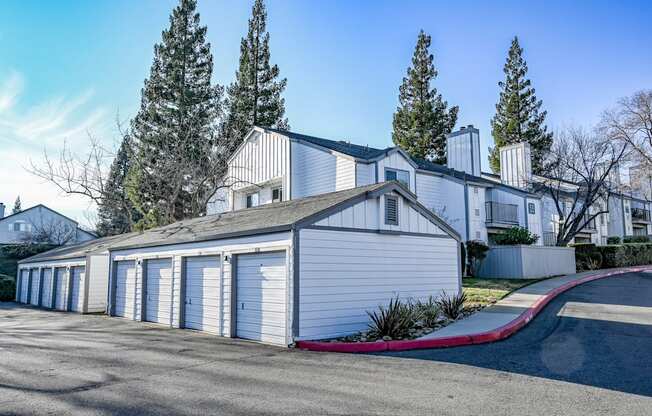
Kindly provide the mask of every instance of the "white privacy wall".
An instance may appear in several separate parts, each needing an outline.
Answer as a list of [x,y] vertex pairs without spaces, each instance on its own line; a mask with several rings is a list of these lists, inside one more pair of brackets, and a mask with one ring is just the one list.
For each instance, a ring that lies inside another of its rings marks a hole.
[[402,299],[424,299],[431,295],[438,296],[444,291],[449,294],[458,294],[459,288],[458,243],[450,237],[430,237],[316,229],[301,229],[300,234],[300,322],[299,339],[324,339],[350,334],[367,328],[369,320],[367,311],[376,310],[379,305],[386,305],[391,298],[398,296]]

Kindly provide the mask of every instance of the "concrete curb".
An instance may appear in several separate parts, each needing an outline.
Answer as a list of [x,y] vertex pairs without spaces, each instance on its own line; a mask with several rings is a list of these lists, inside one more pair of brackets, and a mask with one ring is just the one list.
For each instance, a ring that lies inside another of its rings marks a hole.
[[297,348],[313,351],[330,352],[363,353],[389,351],[400,351],[420,349],[442,348],[489,343],[505,339],[517,332],[529,323],[533,318],[537,316],[546,305],[561,293],[584,283],[617,275],[648,270],[652,270],[652,266],[648,265],[621,269],[608,272],[589,275],[555,288],[535,302],[533,305],[512,321],[502,326],[490,331],[479,333],[457,336],[426,339],[386,341],[348,343],[344,342],[296,341]]

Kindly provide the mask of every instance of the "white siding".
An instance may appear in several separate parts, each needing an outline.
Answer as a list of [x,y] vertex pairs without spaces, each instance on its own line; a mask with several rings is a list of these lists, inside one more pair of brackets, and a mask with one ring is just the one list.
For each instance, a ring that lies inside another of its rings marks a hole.
[[458,244],[451,238],[440,238],[355,232],[305,229],[300,231],[300,339],[315,339],[335,337],[366,329],[368,322],[367,311],[377,310],[378,305],[386,305],[392,297],[424,299],[431,295],[437,296],[444,292],[455,295],[459,290],[458,269]]
[[371,163],[367,164],[359,162],[356,162],[356,187],[364,186],[376,183],[375,172],[375,164]]
[[[285,249],[291,245],[291,236],[289,232],[273,234],[185,244],[178,244],[167,246],[113,251],[111,255],[111,260],[136,260],[160,258],[173,258],[172,287],[173,300],[171,313],[173,327],[179,327],[180,309],[182,305],[180,288],[181,274],[181,257],[186,256],[198,256],[223,254],[230,257],[235,252],[253,252],[257,249],[264,250],[277,249]],[[223,295],[219,335],[229,336],[230,330],[231,264],[225,260],[222,270],[221,282]],[[135,319],[140,321],[140,303],[142,279],[142,266],[136,266],[136,310]]]
[[[541,222],[542,214],[541,200],[532,198],[527,198],[527,207],[528,229],[533,233],[540,237],[535,245],[543,245],[543,230]],[[529,205],[534,203],[535,212],[534,214],[530,214]]]
[[378,160],[378,181],[381,182],[386,181],[385,174],[385,169],[387,168],[408,171],[410,180],[409,189],[413,192],[415,192],[415,169],[405,157],[400,152],[394,151],[385,158]]
[[292,158],[291,179],[292,189],[291,196],[293,199],[336,191],[336,164],[337,157],[330,153],[296,142],[292,142]]
[[416,192],[419,202],[446,222],[454,229],[466,240],[466,231],[464,195],[464,185],[447,177],[428,174],[417,173],[416,180]]
[[472,175],[481,176],[480,149],[480,143],[479,134],[476,130],[468,128],[463,133],[454,135],[447,138],[447,166],[458,171],[466,172]]
[[[474,185],[469,185],[467,190],[468,194],[468,212],[469,224],[468,228],[469,232],[468,240],[481,240],[487,242],[488,240],[486,221],[486,210],[487,192],[486,188]],[[503,201],[494,201],[498,203]]]
[[356,187],[356,162],[350,159],[343,157],[338,156],[336,159],[335,184],[335,189],[336,191],[354,188]]
[[87,276],[86,283],[87,287],[86,298],[86,308],[85,312],[105,312],[107,305],[109,274],[109,258],[108,254],[89,255],[88,260]]
[[422,233],[444,235],[444,231],[408,204],[408,202],[399,196],[399,225],[389,225],[385,224],[384,211],[384,195],[383,197],[372,199],[367,199],[352,206],[337,212],[315,223],[315,225],[332,227],[398,231],[414,233]]

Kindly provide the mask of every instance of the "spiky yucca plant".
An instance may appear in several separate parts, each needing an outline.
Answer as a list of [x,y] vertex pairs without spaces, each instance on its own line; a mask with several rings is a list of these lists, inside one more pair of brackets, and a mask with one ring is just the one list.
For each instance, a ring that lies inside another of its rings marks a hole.
[[448,295],[443,291],[442,294],[438,301],[437,301],[444,315],[449,319],[454,320],[458,318],[462,313],[464,309],[464,304],[467,299],[465,292],[461,292],[456,295]]
[[418,311],[411,302],[402,302],[398,297],[391,299],[387,307],[380,305],[377,311],[367,312],[371,320],[369,327],[369,335],[380,338],[388,336],[394,339],[402,338],[407,336],[410,330],[421,317]]

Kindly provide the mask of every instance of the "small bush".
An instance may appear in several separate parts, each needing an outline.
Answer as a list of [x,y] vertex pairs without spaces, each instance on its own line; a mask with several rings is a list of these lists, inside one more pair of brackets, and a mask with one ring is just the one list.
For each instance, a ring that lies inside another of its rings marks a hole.
[[486,254],[489,248],[484,242],[478,240],[466,241],[466,249],[467,267],[466,274],[471,277],[475,275],[479,268],[482,261],[486,258]]
[[462,313],[464,308],[464,304],[467,300],[465,292],[461,292],[456,295],[446,295],[444,292],[438,301],[441,310],[446,317],[452,320],[457,319]]
[[418,312],[424,325],[431,328],[435,326],[439,319],[441,313],[441,309],[439,304],[435,298],[431,294],[426,301],[417,300],[417,301],[414,305],[418,310]]
[[621,243],[621,238],[618,236],[609,236],[607,239],[607,244],[610,245],[616,245]]
[[597,246],[590,244],[585,244],[575,245],[577,271],[592,270],[595,268],[606,268],[625,267],[652,264],[652,243],[628,243],[628,244]]
[[650,242],[650,240],[648,236],[628,236],[623,239],[624,244],[625,243],[646,243]]
[[539,236],[531,233],[527,228],[521,227],[513,227],[502,233],[494,236],[494,240],[495,244],[500,245],[531,245],[537,242],[539,238]]
[[411,302],[403,302],[397,297],[390,301],[387,307],[380,305],[377,311],[367,312],[371,320],[369,327],[369,335],[380,338],[387,336],[393,339],[399,339],[408,336],[409,330],[413,328],[418,320],[421,319],[420,313]]
[[15,298],[16,287],[14,279],[8,276],[0,275],[0,301],[13,301]]

